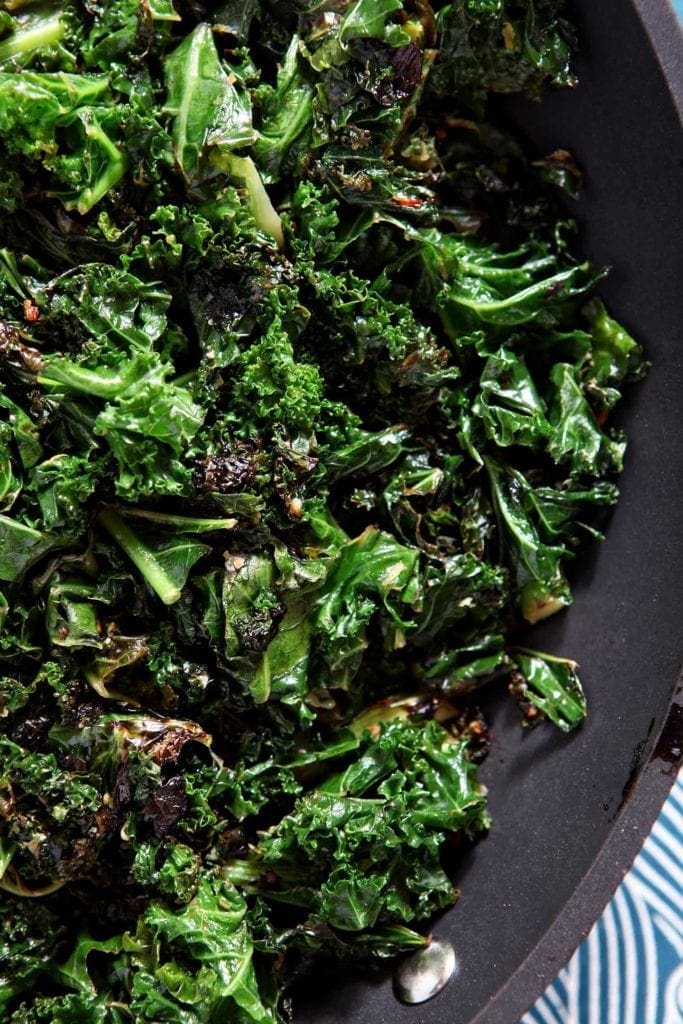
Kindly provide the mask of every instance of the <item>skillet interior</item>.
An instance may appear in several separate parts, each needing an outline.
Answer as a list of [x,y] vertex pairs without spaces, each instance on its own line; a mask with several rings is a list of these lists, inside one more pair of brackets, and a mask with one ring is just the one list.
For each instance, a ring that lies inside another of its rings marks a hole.
[[581,559],[572,610],[534,631],[533,646],[579,659],[589,701],[589,718],[578,733],[566,739],[547,727],[521,735],[516,711],[509,701],[494,699],[491,710],[495,744],[481,774],[489,789],[494,829],[461,863],[455,879],[464,892],[457,907],[435,924],[434,933],[452,939],[460,962],[460,973],[434,1001],[419,1007],[403,1007],[394,1000],[388,975],[372,981],[327,977],[315,993],[310,984],[298,1000],[297,1022],[309,1024],[447,1024],[513,1024],[561,967],[618,884],[657,813],[675,772],[675,744],[683,738],[683,696],[677,682],[681,657],[683,518],[680,488],[683,477],[683,347],[680,336],[683,311],[683,136],[675,105],[636,6],[674,57],[683,53],[673,16],[662,0],[583,0],[575,4],[582,39],[577,90],[548,96],[541,105],[516,101],[505,110],[541,155],[564,145],[589,173],[576,213],[581,227],[580,249],[597,264],[610,263],[615,271],[600,291],[610,308],[643,343],[654,365],[646,382],[631,390],[618,419],[631,439],[620,501],[604,542]]

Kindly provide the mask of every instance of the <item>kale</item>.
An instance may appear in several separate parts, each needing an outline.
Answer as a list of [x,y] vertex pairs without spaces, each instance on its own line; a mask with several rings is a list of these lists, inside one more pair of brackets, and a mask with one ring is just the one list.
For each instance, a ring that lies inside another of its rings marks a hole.
[[524,90],[535,97],[547,82],[559,85],[572,85],[575,81],[570,68],[571,45],[573,41],[572,29],[563,16],[563,5],[555,0],[537,0],[533,3],[495,0],[468,0],[444,5],[437,13],[436,20],[442,48],[429,86],[442,95],[463,97],[477,108],[482,105],[488,92],[516,92]]
[[[443,829],[473,834],[488,825],[484,791],[475,781],[475,768],[466,756],[467,741],[457,740],[433,721],[418,726],[399,720],[372,725],[375,737],[365,728],[354,760],[344,769],[327,777],[313,792],[299,798],[290,814],[263,836],[250,860],[251,871],[267,878],[260,890],[264,899],[303,908],[343,932],[361,932],[396,920],[413,921],[453,903],[453,887],[439,860]],[[238,862],[237,873],[245,871]]]
[[489,828],[485,791],[476,778],[489,734],[476,702],[483,686],[507,687],[527,726],[547,719],[565,733],[579,726],[587,707],[574,661],[519,646],[518,630],[571,604],[570,567],[584,545],[602,537],[626,448],[610,417],[625,385],[647,371],[642,350],[594,294],[604,273],[576,257],[563,192],[575,195],[582,176],[567,150],[537,159],[500,123],[489,94],[570,85],[573,33],[561,0],[465,0],[455,3],[348,0],[337,2],[110,0],[101,4],[11,3],[0,14],[0,584],[0,1016],[13,1024],[235,1021],[280,1024],[294,978],[321,957],[363,963],[423,945],[426,921],[457,900],[449,869],[453,850]]

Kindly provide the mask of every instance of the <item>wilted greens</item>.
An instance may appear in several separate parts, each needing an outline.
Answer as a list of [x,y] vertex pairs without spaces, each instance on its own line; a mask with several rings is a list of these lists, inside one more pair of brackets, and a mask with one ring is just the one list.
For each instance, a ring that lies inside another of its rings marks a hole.
[[586,709],[574,662],[527,648],[516,629],[561,610],[572,601],[566,570],[583,541],[597,537],[615,497],[625,440],[608,422],[623,383],[643,373],[642,351],[591,293],[603,274],[576,258],[561,192],[575,193],[580,174],[565,150],[539,160],[499,126],[488,95],[570,84],[571,31],[558,0],[329,0],[192,0],[112,0],[58,4],[12,0],[0,12],[0,883],[4,927],[0,944],[0,1016],[10,1024],[277,1023],[287,1016],[290,983],[315,961],[385,958],[422,943],[428,917],[457,898],[444,855],[447,837],[470,841],[490,825],[476,764],[486,752],[487,727],[475,703],[484,684],[507,684],[528,722],[548,718],[566,732],[580,723]]

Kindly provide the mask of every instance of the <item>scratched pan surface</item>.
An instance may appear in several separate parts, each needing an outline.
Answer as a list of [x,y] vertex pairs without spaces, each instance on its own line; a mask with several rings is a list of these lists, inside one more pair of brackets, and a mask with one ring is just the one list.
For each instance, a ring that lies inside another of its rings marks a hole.
[[325,978],[298,999],[296,1024],[514,1024],[562,966],[609,899],[657,815],[673,777],[683,741],[683,693],[678,684],[683,642],[683,135],[677,110],[683,109],[683,41],[665,0],[577,0],[574,6],[581,30],[580,87],[537,103],[515,102],[506,113],[541,154],[567,145],[589,175],[576,211],[582,230],[581,249],[598,264],[609,263],[615,270],[601,292],[613,311],[645,344],[654,365],[646,382],[632,390],[619,420],[631,439],[620,502],[603,545],[581,560],[572,610],[534,632],[535,645],[579,659],[590,703],[589,719],[578,733],[566,739],[547,727],[521,735],[515,711],[507,701],[494,699],[490,710],[496,739],[481,775],[489,787],[494,829],[461,862],[455,878],[463,893],[458,906],[435,923],[434,934],[451,939],[459,960],[459,973],[434,1000],[417,1007],[401,1006],[392,995],[391,978]]

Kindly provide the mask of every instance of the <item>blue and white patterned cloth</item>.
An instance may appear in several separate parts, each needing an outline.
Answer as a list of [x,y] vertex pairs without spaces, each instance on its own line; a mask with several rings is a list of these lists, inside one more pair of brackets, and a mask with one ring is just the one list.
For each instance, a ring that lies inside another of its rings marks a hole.
[[683,1024],[683,775],[682,771],[661,813],[634,864],[601,917],[571,960],[519,1024]]

